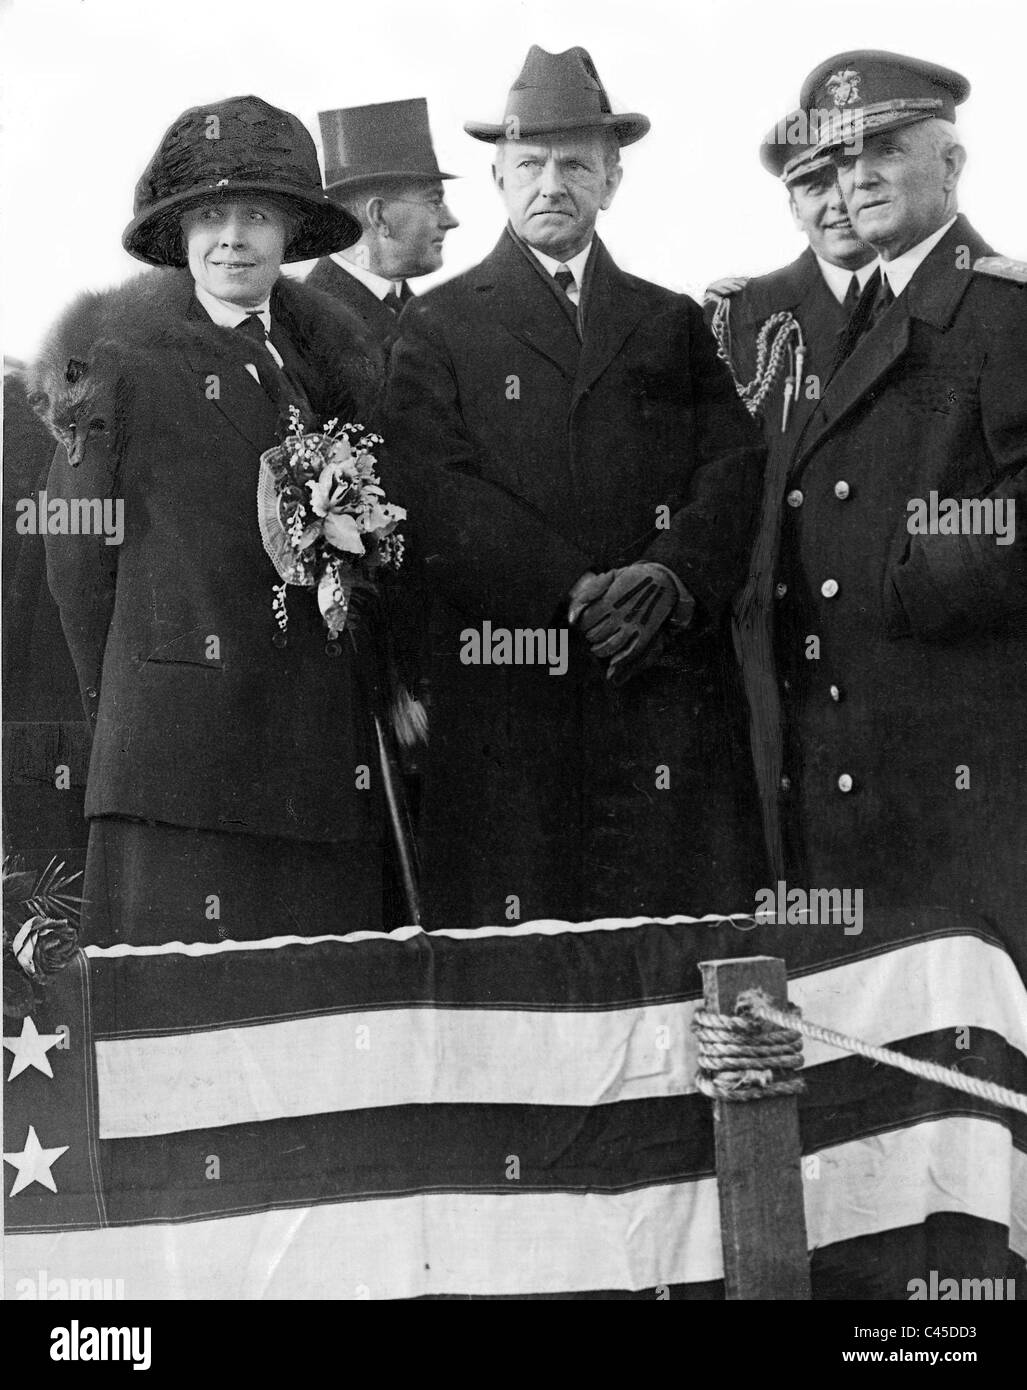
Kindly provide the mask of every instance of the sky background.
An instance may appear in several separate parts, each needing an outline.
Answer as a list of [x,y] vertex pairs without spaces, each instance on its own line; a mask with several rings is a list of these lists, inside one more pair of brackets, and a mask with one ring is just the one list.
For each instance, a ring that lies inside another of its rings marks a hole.
[[441,167],[462,177],[449,186],[451,207],[462,223],[446,240],[446,269],[415,284],[418,291],[477,262],[493,245],[505,220],[489,175],[491,148],[463,134],[464,119],[499,120],[506,95],[532,42],[555,52],[579,43],[590,51],[616,110],[640,110],[653,121],[649,136],[624,151],[625,181],[599,228],[618,263],[634,273],[697,296],[708,281],[726,273],[762,274],[794,258],[804,245],[791,223],[783,188],[759,166],[757,151],[762,134],[795,105],[803,78],[817,63],[847,47],[883,48],[952,66],[969,77],[973,90],[958,119],[970,158],[961,186],[961,205],[984,237],[1003,253],[1027,260],[1023,92],[1027,9],[1021,0],[846,0],[785,4],[750,0],[261,0],[0,0],[2,235],[0,327],[5,354],[31,356],[47,326],[78,291],[116,283],[143,268],[120,249],[120,236],[131,215],[134,184],[167,127],[184,108],[250,92],[299,115],[318,140],[317,110],[416,96],[427,97]]

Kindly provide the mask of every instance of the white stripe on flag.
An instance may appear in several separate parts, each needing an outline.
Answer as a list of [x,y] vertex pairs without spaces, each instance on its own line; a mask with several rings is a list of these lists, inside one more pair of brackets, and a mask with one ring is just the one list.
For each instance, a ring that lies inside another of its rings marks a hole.
[[[100,1137],[126,1138],[337,1111],[421,1103],[485,1103],[584,1106],[684,1094],[694,1090],[695,1049],[690,1027],[694,1002],[606,1010],[482,1009],[425,1006],[323,1015],[266,1024],[97,1042]],[[1008,956],[975,936],[932,939],[796,979],[789,993],[808,1018],[877,1045],[940,1029],[990,1028],[1027,1054],[1027,994]],[[845,1055],[825,1045],[806,1040],[806,1065],[817,1065]],[[953,1064],[966,1054],[956,1050],[953,1036]]]
[[419,1103],[486,1103],[591,1106],[614,1101],[682,1094],[693,1088],[694,1048],[689,1027],[694,1005],[682,1003],[612,1011],[524,1011],[417,1007],[328,1015],[241,1028],[97,1042],[101,1138],[128,1138],[278,1118]]
[[808,1244],[811,1250],[856,1237],[922,1223],[932,1213],[955,1211],[1010,1227],[1009,1247],[1027,1258],[1027,1155],[1014,1148],[1009,1130],[1000,1122],[967,1116],[932,1120],[819,1151],[803,1159],[805,1208]]
[[[36,1235],[9,1235],[6,1244],[6,1286],[8,1298],[40,1297],[40,1271],[50,1279],[122,1280],[125,1299],[394,1299],[429,1294],[548,1294],[606,1289],[632,1290],[718,1279],[722,1268],[715,1183],[704,1179],[614,1195],[553,1193],[439,1194],[341,1203],[206,1221]],[[1004,1224],[1019,1201],[1009,1246],[1027,1256],[1027,1159],[1012,1147],[1003,1126],[980,1118],[950,1117],[822,1151],[820,1176],[805,1183],[811,1249],[921,1223],[932,1212],[957,1212]]]

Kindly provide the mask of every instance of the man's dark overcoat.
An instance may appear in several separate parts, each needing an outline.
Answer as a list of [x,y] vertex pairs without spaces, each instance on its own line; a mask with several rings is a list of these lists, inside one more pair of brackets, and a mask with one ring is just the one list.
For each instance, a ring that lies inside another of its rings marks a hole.
[[783,716],[774,661],[774,613],[777,602],[772,560],[779,544],[781,483],[800,434],[829,377],[847,313],[829,288],[812,249],[807,247],[794,262],[769,274],[750,279],[740,291],[730,297],[724,343],[736,381],[750,384],[756,376],[759,332],[775,314],[791,314],[801,328],[805,351],[802,381],[785,417],[783,406],[792,360],[787,352],[759,413],[768,449],[763,500],[749,575],[734,602],[734,637],[748,704],[752,747],[768,854],[776,878],[785,872],[786,857],[780,803],[784,739]]
[[[87,816],[310,844],[338,844],[341,884],[345,859],[358,865],[363,844],[374,859],[381,839],[379,793],[359,787],[359,766],[378,769],[364,658],[354,658],[345,639],[332,656],[312,590],[288,589],[288,643],[276,646],[271,587],[279,580],[261,544],[256,496],[260,454],[283,436],[281,413],[244,366],[256,349],[244,335],[214,325],[196,301],[187,271],[157,271],[73,307],[52,335],[46,351],[54,362],[85,361],[89,370],[68,388],[66,408],[103,421],[76,469],[59,448],[48,481],[49,500],[102,497],[124,500],[125,535],[119,547],[94,536],[52,535],[47,542],[49,575],[94,733],[85,807]],[[359,421],[376,389],[380,362],[349,313],[325,296],[282,278],[271,293],[272,337],[309,401],[308,428],[332,417]]]
[[[400,676],[411,690],[419,692],[424,675],[423,645],[427,618],[419,560],[412,546],[407,551],[399,571],[383,571],[380,576],[381,595],[387,616],[389,633]],[[321,257],[303,283],[339,301],[362,323],[367,337],[377,345],[386,361],[398,331],[399,315],[385,304],[364,284],[329,257]],[[414,295],[404,283],[404,303]]]
[[[783,505],[782,545],[776,575],[788,590],[778,609],[778,650],[789,737],[786,755],[790,802],[805,860],[796,870],[813,886],[863,888],[868,907],[940,905],[977,911],[1021,933],[1027,881],[1027,538],[1023,505],[1027,489],[1027,288],[969,267],[989,249],[961,215],[913,276],[909,285],[840,366],[808,420],[783,490],[802,492],[801,506]],[[908,503],[939,498],[1004,498],[1017,503],[1015,542],[1004,546],[989,534],[910,534]]]
[[[388,645],[388,657],[399,683],[426,703],[427,639],[428,609],[424,586],[423,566],[414,547],[408,544],[400,569],[379,572],[379,593],[384,621],[381,635]],[[319,259],[304,284],[340,301],[360,320],[369,339],[378,345],[386,361],[398,331],[399,314],[384,304],[367,286],[328,256]],[[421,799],[420,767],[423,756],[423,744],[396,747],[397,761],[402,771],[402,787],[405,804],[401,814],[408,821],[411,840],[416,839]],[[393,855],[386,860],[385,929],[408,924],[409,914]],[[404,283],[404,296],[413,297]]]
[[398,319],[394,311],[388,307],[364,284],[329,257],[322,257],[316,263],[304,282],[308,287],[331,295],[344,304],[363,324],[366,332],[373,341],[388,344],[394,335]]
[[[408,305],[393,352],[386,408],[390,489],[409,509],[433,588],[431,729],[423,821],[427,924],[471,926],[535,918],[747,910],[764,874],[740,690],[725,621],[727,605],[745,570],[763,459],[759,440],[692,300],[621,272],[597,239],[584,280],[584,342],[561,292],[508,229],[483,264]],[[500,628],[566,629],[567,593],[584,572],[622,566],[640,559],[670,566],[698,601],[692,630],[668,637],[658,663],[615,691],[577,633],[571,633],[569,671],[555,676],[543,665],[473,665],[461,661],[462,634],[488,622]]]

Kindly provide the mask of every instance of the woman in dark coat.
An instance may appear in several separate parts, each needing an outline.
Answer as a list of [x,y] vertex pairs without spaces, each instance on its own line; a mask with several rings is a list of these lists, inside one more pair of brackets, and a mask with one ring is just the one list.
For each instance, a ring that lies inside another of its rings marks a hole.
[[364,423],[378,385],[379,362],[355,320],[331,299],[279,275],[280,264],[336,251],[358,239],[359,226],[323,194],[313,142],[297,119],[251,96],[188,111],[170,128],[136,189],[135,216],[123,236],[126,250],[159,269],[73,306],[51,334],[34,376],[34,403],[62,442],[50,474],[47,500],[51,515],[86,516],[95,498],[107,502],[113,532],[120,508],[123,537],[57,533],[47,539],[48,570],[94,735],[85,806],[90,821],[83,926],[87,942],[140,944],[338,932],[380,926],[382,830],[368,629],[331,643],[312,590],[290,588],[284,634],[271,607],[277,575],[262,546],[256,503],[260,455],[285,437],[290,404],[299,407],[309,430],[336,419]]

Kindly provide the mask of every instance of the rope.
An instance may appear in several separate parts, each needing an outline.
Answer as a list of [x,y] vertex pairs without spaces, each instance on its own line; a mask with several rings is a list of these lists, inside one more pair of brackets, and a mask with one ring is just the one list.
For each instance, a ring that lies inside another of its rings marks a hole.
[[[779,373],[784,354],[791,338],[795,335],[799,348],[803,343],[801,327],[790,311],[780,311],[769,316],[760,327],[756,341],[756,368],[754,378],[749,383],[740,383],[735,376],[736,390],[751,415],[758,414]],[[718,345],[718,357],[727,363],[734,377],[734,370],[730,355],[729,322],[730,299],[725,297],[716,305],[711,322],[711,329]]]
[[809,1023],[773,1007],[759,991],[751,991],[739,996],[737,1007],[744,1007],[757,1017],[785,1027],[791,1021],[801,1034],[839,1049],[851,1052],[881,1064],[894,1067],[922,1079],[938,1083],[991,1102],[1027,1114],[1027,1096],[993,1083],[965,1075],[948,1067],[911,1058],[888,1048],[874,1046],[817,1024]]
[[697,1088],[708,1097],[734,1101],[760,1099],[773,1095],[793,1095],[805,1089],[802,1077],[786,1075],[790,1071],[798,1071],[803,1065],[801,1036],[791,1025],[792,1014],[784,1014],[780,1027],[770,1028],[758,1017],[719,1014],[699,1008],[694,1015],[692,1027],[699,1043]]
[[723,1015],[697,1009],[692,1026],[699,1043],[697,1088],[706,1096],[739,1101],[796,1093],[804,1088],[801,1078],[780,1075],[802,1067],[801,1036],[805,1036],[831,1046],[1011,1109],[1027,1114],[1027,1096],[994,1083],[967,1076],[949,1067],[914,1059],[888,1048],[878,1047],[802,1019],[800,1011],[791,1004],[786,1011],[772,1006],[762,990],[754,989],[739,994],[734,1015]]

